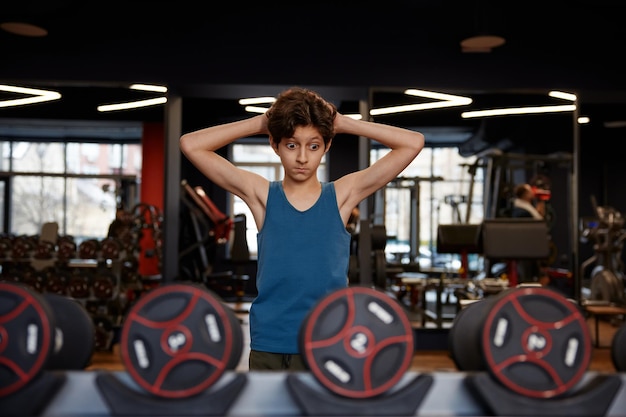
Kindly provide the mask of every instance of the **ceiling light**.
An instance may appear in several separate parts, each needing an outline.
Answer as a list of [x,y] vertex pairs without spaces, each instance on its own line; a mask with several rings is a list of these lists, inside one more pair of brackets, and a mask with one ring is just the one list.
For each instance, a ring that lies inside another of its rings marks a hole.
[[487,117],[493,116],[528,114],[535,113],[544,113],[559,112],[574,111],[577,107],[574,105],[560,105],[556,106],[541,106],[531,107],[511,108],[507,108],[484,110],[471,111],[462,113],[460,117],[464,118]]
[[167,87],[163,86],[156,85],[140,84],[132,84],[129,88],[131,89],[145,91],[150,91],[155,92],[166,93],[167,91]]
[[137,101],[106,105],[101,105],[97,107],[97,111],[104,112],[122,110],[137,108],[156,105],[163,104],[167,102],[167,97],[159,97],[157,98]]
[[270,104],[276,102],[276,97],[261,97],[243,98],[238,101],[239,104],[245,106],[244,110],[248,112],[257,113],[264,113],[270,108],[268,107],[252,106],[255,104]]
[[265,113],[265,112],[270,109],[266,107],[252,106],[245,106],[244,110],[248,112],[257,113]]
[[0,85],[0,91],[4,91],[27,95],[31,97],[0,101],[0,107],[5,107],[25,105],[60,99],[61,98],[61,94],[57,92],[45,90],[12,86],[6,85]]
[[462,50],[462,52],[471,53],[486,53],[490,52],[493,48],[501,46],[505,43],[505,39],[501,36],[489,35],[481,35],[467,38],[460,42]]
[[[101,105],[97,107],[97,110],[101,112],[124,110],[137,108],[163,104],[167,102],[167,97],[158,97],[156,98],[136,101],[105,105]],[[143,84],[133,84],[128,88],[136,90],[166,93],[167,91],[167,87],[163,86]]]
[[47,36],[48,32],[47,30],[39,26],[32,24],[21,22],[4,22],[0,24],[0,28],[7,32],[22,36],[33,37],[42,37]]
[[239,100],[239,104],[242,105],[261,104],[272,103],[276,101],[276,98],[272,97],[257,97],[253,98],[244,98]]
[[558,91],[551,91],[547,94],[551,97],[558,98],[570,101],[575,101],[577,100],[577,96],[575,94]]
[[396,106],[374,109],[370,109],[370,115],[379,115],[403,112],[425,110],[430,109],[468,105],[472,103],[472,99],[468,97],[459,96],[448,94],[415,89],[408,89],[403,92],[408,95],[439,100],[434,102],[420,103]]
[[577,120],[578,124],[586,124],[590,123],[590,118],[586,116],[579,116]]

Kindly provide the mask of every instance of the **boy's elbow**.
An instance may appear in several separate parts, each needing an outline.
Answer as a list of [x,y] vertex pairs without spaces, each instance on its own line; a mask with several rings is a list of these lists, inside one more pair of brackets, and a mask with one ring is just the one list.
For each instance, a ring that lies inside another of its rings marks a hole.
[[422,133],[418,132],[414,132],[414,137],[412,141],[411,139],[411,144],[412,148],[416,155],[419,154],[424,147],[425,145],[425,137]]
[[182,152],[184,153],[188,152],[190,147],[191,141],[189,137],[189,134],[183,134],[179,139],[179,146]]

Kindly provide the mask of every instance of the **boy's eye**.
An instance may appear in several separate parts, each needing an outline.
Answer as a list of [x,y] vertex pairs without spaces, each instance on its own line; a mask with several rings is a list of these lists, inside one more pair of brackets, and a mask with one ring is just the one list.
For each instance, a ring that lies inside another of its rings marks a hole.
[[296,144],[294,143],[287,143],[286,146],[288,149],[294,149],[296,148]]
[[312,150],[316,150],[320,148],[320,145],[318,144],[311,144],[310,147]]

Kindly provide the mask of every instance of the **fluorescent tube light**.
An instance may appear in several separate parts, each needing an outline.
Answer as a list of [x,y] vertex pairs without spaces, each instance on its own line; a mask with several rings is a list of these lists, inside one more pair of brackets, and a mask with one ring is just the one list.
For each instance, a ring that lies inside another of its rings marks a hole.
[[466,105],[472,103],[472,99],[468,97],[459,96],[448,94],[423,90],[413,89],[408,89],[404,91],[405,94],[415,96],[440,100],[445,101],[451,101],[459,103],[458,105]]
[[439,101],[424,103],[412,104],[404,105],[373,109],[370,110],[370,115],[379,115],[397,113],[401,112],[416,111],[439,108],[467,105],[472,104],[472,99],[468,97],[459,96],[448,94],[415,89],[407,89],[404,93],[408,95],[416,96],[426,98],[430,98]]
[[167,102],[167,97],[159,97],[156,98],[138,101],[122,103],[106,105],[101,105],[97,107],[97,111],[104,112],[122,110],[137,108],[156,105],[163,104]]
[[551,91],[547,94],[551,97],[558,98],[574,102],[575,101],[577,100],[577,96],[574,94],[564,92],[556,91]]
[[270,108],[255,106],[245,106],[244,110],[248,112],[255,113],[265,113]]
[[21,87],[5,85],[0,85],[0,91],[5,91],[32,96],[24,98],[0,101],[0,107],[7,107],[25,105],[60,99],[61,98],[61,94],[57,92],[45,90]]
[[146,91],[165,93],[167,92],[167,87],[163,86],[154,85],[140,84],[133,84],[128,88],[132,89]]
[[242,105],[262,104],[275,102],[276,99],[273,97],[256,97],[254,98],[244,98],[239,100],[239,104]]
[[544,113],[574,111],[577,107],[574,105],[558,105],[556,106],[542,106],[532,107],[510,108],[493,109],[463,112],[461,115],[462,118],[487,117],[493,116],[523,114]]

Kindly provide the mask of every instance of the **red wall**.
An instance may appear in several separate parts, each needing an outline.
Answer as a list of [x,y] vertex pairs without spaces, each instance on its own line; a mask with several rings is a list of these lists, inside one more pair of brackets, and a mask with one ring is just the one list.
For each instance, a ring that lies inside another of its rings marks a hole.
[[[162,213],[164,204],[164,125],[160,123],[145,123],[143,127],[142,150],[142,168],[140,196],[140,203],[155,207],[158,213]],[[160,274],[159,260],[156,252],[158,243],[152,229],[144,228],[139,244],[140,248],[138,271],[141,276],[156,276]],[[146,221],[155,221],[150,216],[150,212],[146,212]]]
[[142,179],[140,195],[140,202],[155,206],[162,212],[164,204],[164,125],[161,123],[144,123],[143,127],[142,150]]

